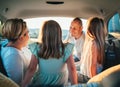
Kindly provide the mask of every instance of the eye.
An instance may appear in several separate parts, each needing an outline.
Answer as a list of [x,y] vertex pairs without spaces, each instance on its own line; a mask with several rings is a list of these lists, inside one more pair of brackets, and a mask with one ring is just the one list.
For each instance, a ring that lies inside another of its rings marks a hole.
[[73,30],[76,30],[76,28],[73,28]]
[[26,36],[26,33],[23,35]]
[[30,32],[28,31],[23,35],[25,36]]

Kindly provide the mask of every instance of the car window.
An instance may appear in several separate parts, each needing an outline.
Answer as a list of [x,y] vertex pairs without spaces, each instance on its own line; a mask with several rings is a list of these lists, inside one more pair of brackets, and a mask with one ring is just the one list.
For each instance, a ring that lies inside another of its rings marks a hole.
[[109,33],[118,32],[120,33],[120,14],[118,13],[117,13],[113,15],[110,19],[108,23],[108,31]]

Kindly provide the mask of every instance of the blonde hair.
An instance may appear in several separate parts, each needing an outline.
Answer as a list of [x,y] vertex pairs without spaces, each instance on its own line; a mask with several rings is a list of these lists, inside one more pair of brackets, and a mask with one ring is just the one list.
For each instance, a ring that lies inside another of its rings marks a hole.
[[22,34],[26,29],[27,28],[26,23],[27,22],[25,22],[21,19],[16,18],[14,19],[8,19],[5,23],[2,29],[2,36],[10,41],[15,42]]
[[88,33],[89,37],[94,38],[95,41],[98,49],[99,54],[98,55],[98,60],[97,58],[98,63],[102,64],[104,59],[104,54],[105,56],[104,52],[105,54],[104,50],[106,50],[104,48],[105,42],[106,30],[105,23],[103,19],[96,17],[92,17],[94,18],[90,18],[88,22],[87,35]]

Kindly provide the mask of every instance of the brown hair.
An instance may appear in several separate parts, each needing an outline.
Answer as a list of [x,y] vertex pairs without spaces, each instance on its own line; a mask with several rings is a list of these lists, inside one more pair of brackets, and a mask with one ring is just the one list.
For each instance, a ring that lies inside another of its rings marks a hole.
[[94,38],[97,45],[98,51],[99,52],[97,62],[98,60],[98,63],[102,64],[103,62],[104,57],[105,53],[104,55],[105,51],[104,53],[105,38],[106,33],[105,30],[106,29],[105,24],[103,19],[96,17],[92,18],[90,18],[88,23],[87,34],[92,38]]
[[40,52],[39,50],[38,54],[41,58],[48,59],[49,57],[58,58],[59,58],[63,55],[64,51],[64,46],[62,40],[62,33],[60,25],[55,21],[53,20],[48,20],[50,21],[46,21],[43,26],[42,29],[42,42]]
[[77,17],[73,19],[73,21],[77,21],[82,27],[82,20],[78,17]]

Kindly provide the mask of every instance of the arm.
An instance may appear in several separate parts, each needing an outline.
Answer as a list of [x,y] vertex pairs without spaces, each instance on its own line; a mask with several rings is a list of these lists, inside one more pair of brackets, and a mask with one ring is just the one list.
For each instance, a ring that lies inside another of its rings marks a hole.
[[92,58],[91,56],[92,60],[91,68],[90,72],[91,70],[91,75],[92,77],[96,75],[97,73],[97,58],[98,52],[97,47],[95,43],[93,43],[92,46],[91,52]]
[[22,87],[26,87],[30,81],[33,76],[35,72],[37,67],[38,61],[34,55],[33,54],[28,68],[26,72],[25,77],[22,83]]
[[74,62],[73,56],[71,54],[70,56],[67,60],[67,64],[69,73],[70,79],[72,83],[73,84],[77,84],[78,83],[77,76],[76,68]]
[[23,65],[23,61],[20,55],[19,55],[15,53],[16,54],[7,55],[9,56],[4,57],[4,65],[6,70],[9,77],[18,84],[20,85],[21,81],[22,81],[23,73],[23,67],[24,69]]

